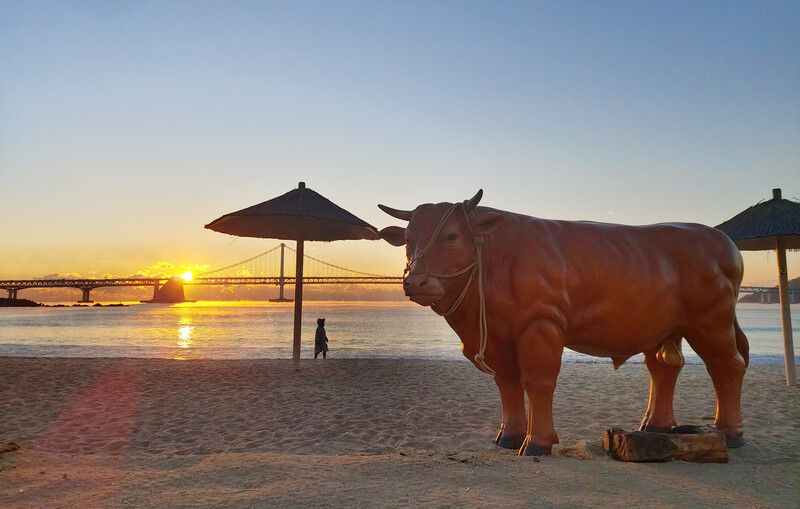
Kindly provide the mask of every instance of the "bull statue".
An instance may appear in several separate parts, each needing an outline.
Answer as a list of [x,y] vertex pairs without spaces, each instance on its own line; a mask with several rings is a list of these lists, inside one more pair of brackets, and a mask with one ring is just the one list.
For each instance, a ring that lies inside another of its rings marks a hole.
[[[495,442],[500,447],[519,450],[520,455],[547,455],[559,440],[553,424],[553,397],[564,348],[612,360],[615,370],[629,358],[642,352],[651,378],[649,401],[640,429],[664,433],[677,424],[673,412],[673,398],[677,377],[685,361],[680,349],[683,337],[704,362],[715,386],[717,401],[715,427],[724,433],[729,446],[743,445],[740,404],[743,377],[748,363],[749,345],[735,317],[735,306],[744,268],[739,250],[723,232],[699,224],[671,223],[641,226],[549,220],[478,206],[483,190],[462,203],[421,204],[411,212],[378,205],[385,213],[409,223],[406,227],[390,226],[380,231],[381,238],[396,246],[406,246],[407,263],[402,284],[407,298],[442,315],[461,340],[463,353],[478,368],[494,376],[502,402],[502,421]],[[530,406],[526,417],[525,394]]]

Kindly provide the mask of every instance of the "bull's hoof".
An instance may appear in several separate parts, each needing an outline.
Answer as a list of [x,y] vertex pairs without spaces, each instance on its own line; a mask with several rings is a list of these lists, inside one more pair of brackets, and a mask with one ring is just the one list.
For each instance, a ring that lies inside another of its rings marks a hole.
[[667,427],[653,425],[647,424],[649,425],[644,425],[640,426],[640,431],[650,432],[655,433],[669,433],[673,430],[673,426],[665,426]]
[[721,432],[725,435],[727,448],[738,448],[747,444],[746,440],[744,439],[742,430],[740,426],[724,427],[715,424],[714,428]]
[[502,432],[500,432],[494,442],[496,446],[506,449],[517,449],[521,448],[524,443],[525,437],[523,436],[518,437],[510,436],[502,436]]
[[523,445],[525,438],[525,434],[523,433],[519,435],[514,435],[506,431],[505,425],[502,425],[494,440],[495,445],[502,448],[509,449],[519,449]]
[[742,431],[734,434],[725,434],[726,444],[728,448],[739,448],[748,444],[744,437]]
[[519,456],[534,456],[551,455],[552,445],[545,446],[543,445],[538,445],[534,443],[530,440],[530,437],[526,437],[524,442],[519,451]]

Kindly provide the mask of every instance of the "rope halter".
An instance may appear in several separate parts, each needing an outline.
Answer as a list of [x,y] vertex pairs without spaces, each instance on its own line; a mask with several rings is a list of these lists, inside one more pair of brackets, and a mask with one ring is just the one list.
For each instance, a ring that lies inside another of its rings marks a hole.
[[[486,320],[485,300],[482,273],[482,246],[486,244],[484,237],[476,235],[470,223],[464,202],[453,203],[443,216],[434,231],[427,245],[407,263],[404,273],[404,278],[411,270],[411,266],[417,262],[424,262],[424,273],[427,277],[442,278],[454,278],[470,272],[469,277],[460,294],[447,312],[441,312],[435,308],[435,303],[430,306],[436,313],[444,317],[450,316],[459,307],[466,295],[477,273],[480,307],[479,323],[480,335],[480,344],[479,351],[474,357],[477,367],[488,374],[493,375],[497,374],[486,364],[484,355],[488,339],[488,328]],[[464,215],[468,229],[469,228],[476,251],[475,257],[471,263],[462,269],[449,273],[434,273],[430,271],[427,260],[427,254],[435,244],[445,224],[457,208],[460,208]]]

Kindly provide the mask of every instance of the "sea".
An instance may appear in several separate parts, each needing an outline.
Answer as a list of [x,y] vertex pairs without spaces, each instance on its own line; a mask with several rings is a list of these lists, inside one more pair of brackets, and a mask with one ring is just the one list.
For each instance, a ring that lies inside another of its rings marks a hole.
[[[291,303],[212,301],[202,301],[168,305],[136,303],[120,306],[0,308],[0,356],[33,357],[121,357],[187,359],[224,359],[291,358],[295,306]],[[410,358],[467,361],[461,353],[460,340],[443,319],[428,308],[405,302],[322,302],[304,301],[302,316],[301,358],[313,358],[314,340],[317,318],[325,318],[331,358]],[[780,307],[776,305],[754,304],[738,304],[737,315],[741,326],[749,340],[751,363],[783,363],[784,353]],[[792,324],[796,357],[800,352],[800,306],[793,306]],[[608,359],[592,357],[566,350],[563,358],[565,362],[609,362]],[[684,341],[683,350],[688,364],[702,362]],[[640,354],[628,362],[643,362]]]

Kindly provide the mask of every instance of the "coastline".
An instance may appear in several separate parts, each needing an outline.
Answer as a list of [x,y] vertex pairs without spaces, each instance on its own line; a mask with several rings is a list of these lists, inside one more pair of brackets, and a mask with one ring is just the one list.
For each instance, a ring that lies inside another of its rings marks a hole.
[[[0,357],[0,443],[17,442],[21,449],[0,455],[0,505],[7,507],[58,506],[307,506],[350,507],[367,499],[381,508],[406,505],[492,507],[535,504],[598,507],[612,503],[617,507],[711,505],[739,507],[797,507],[800,497],[793,481],[800,469],[800,387],[785,387],[782,365],[751,365],[744,380],[743,423],[748,446],[729,451],[730,462],[722,466],[684,463],[634,464],[612,461],[600,447],[600,433],[612,426],[635,430],[647,404],[648,376],[643,364],[626,364],[616,372],[607,364],[564,363],[555,394],[555,422],[561,441],[550,458],[522,458],[491,444],[500,422],[500,399],[492,379],[463,361],[399,359],[352,359],[302,360],[300,372],[294,372],[288,359],[218,360],[173,360],[118,358],[36,358]],[[703,365],[687,365],[679,377],[674,404],[679,424],[710,424],[715,406],[713,387]]]
[[[31,357],[97,357],[224,359],[286,358],[292,355],[293,306],[282,304],[226,301],[171,305],[142,304],[129,306],[0,308],[0,318],[5,324],[0,330],[0,356]],[[317,317],[327,317],[333,358],[456,359],[467,362],[461,353],[459,339],[445,321],[429,310],[410,302],[315,302],[306,305],[302,357],[313,357],[313,334]],[[783,364],[784,354],[780,309],[771,305],[751,304],[737,308],[741,324],[748,336],[752,364]],[[564,362],[608,362],[608,360],[585,356],[565,350]],[[687,343],[683,345],[687,363],[701,363]],[[794,335],[800,338],[800,308],[794,312]],[[795,341],[795,355],[800,360],[800,343]],[[634,356],[628,363],[642,362],[641,356]]]

